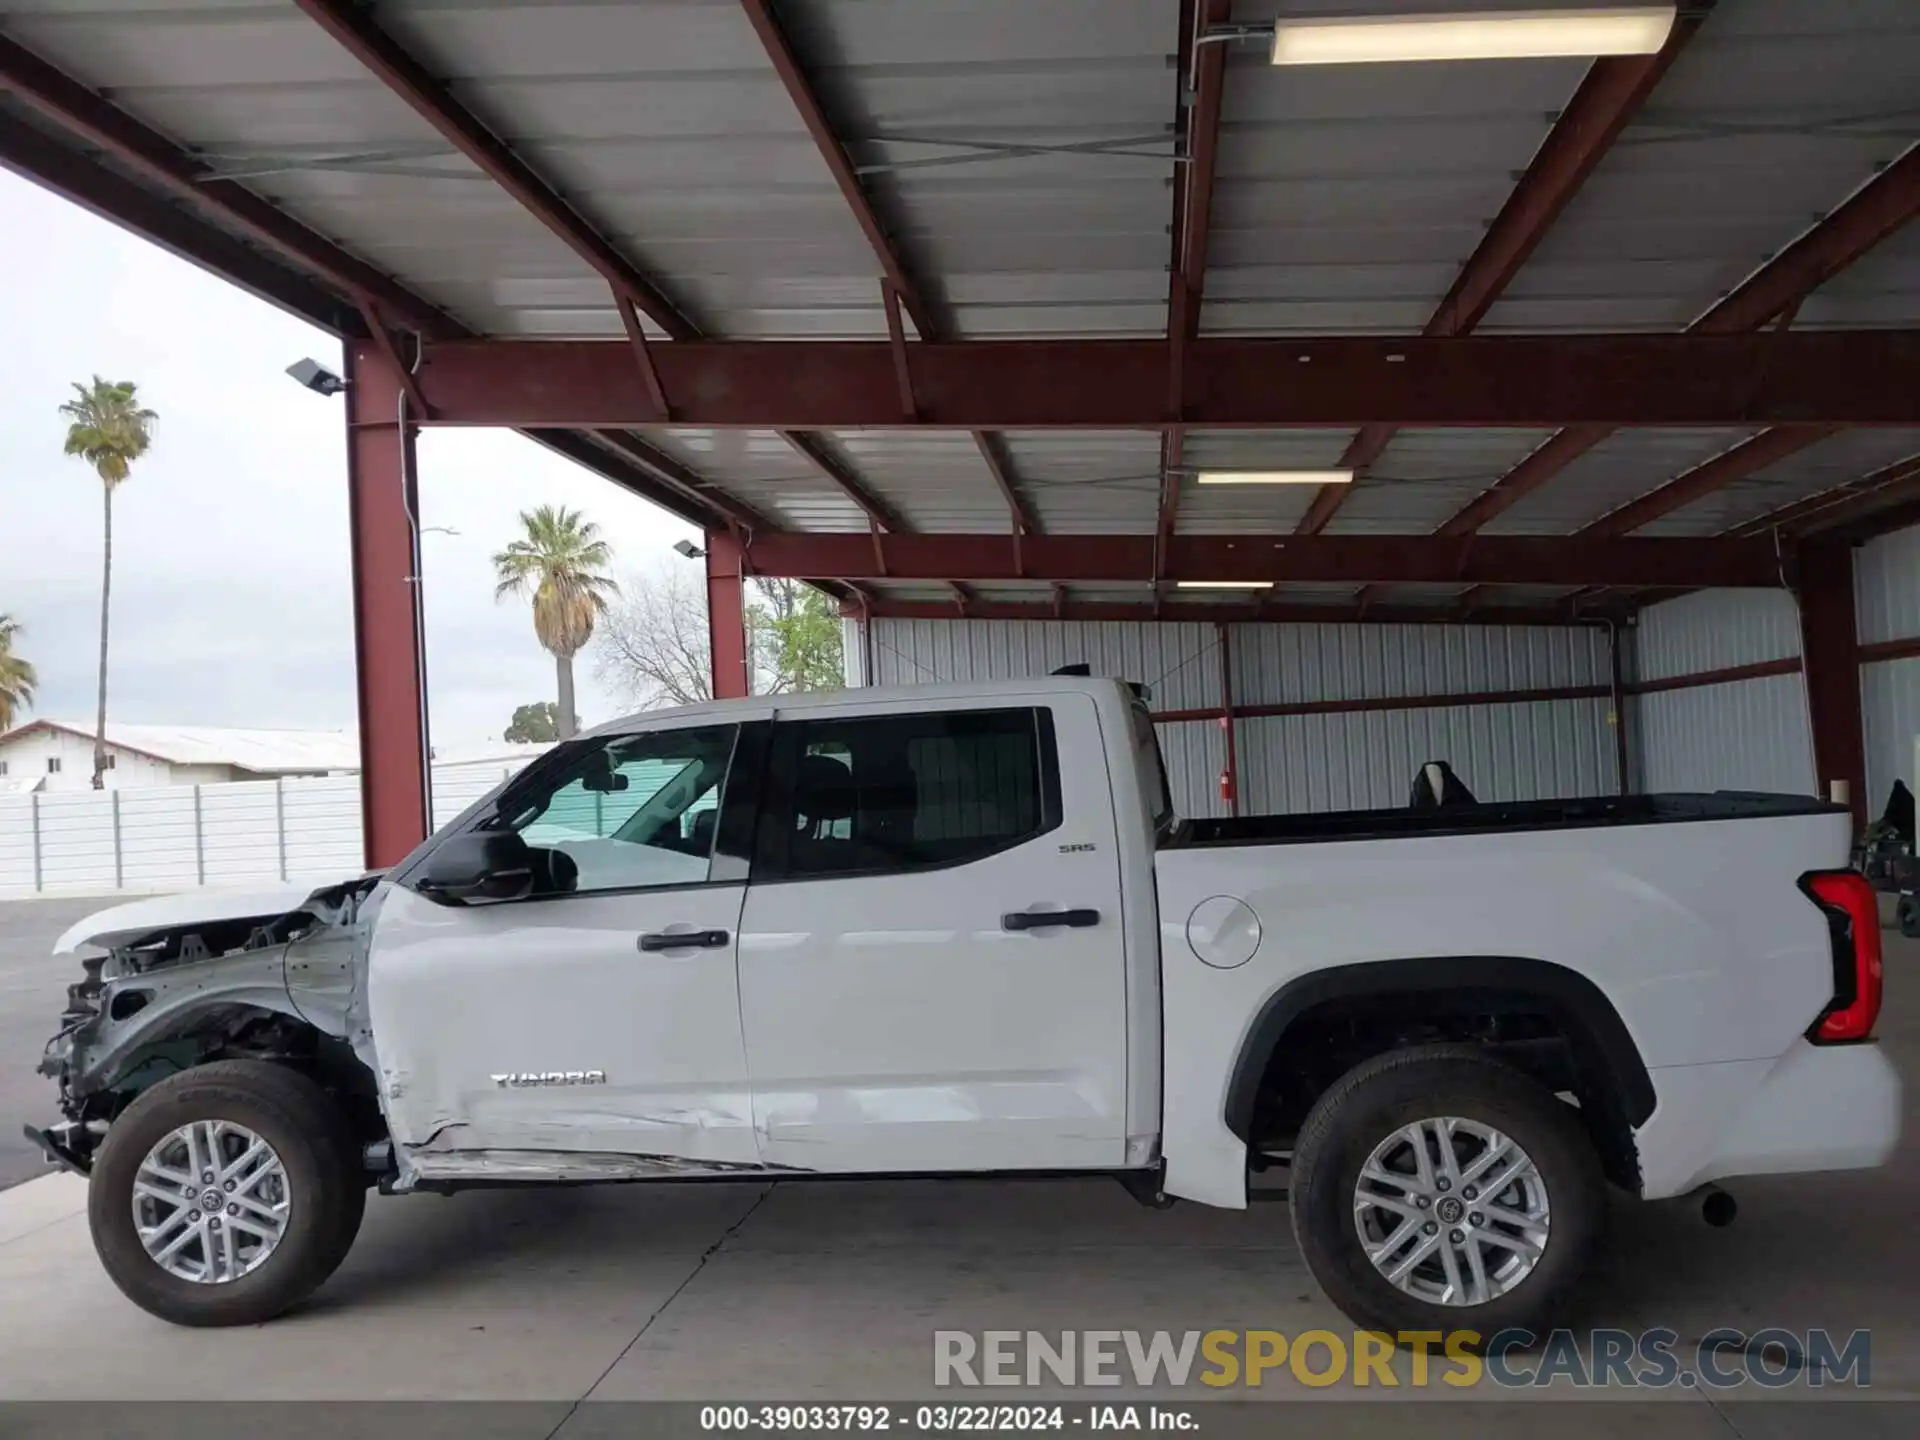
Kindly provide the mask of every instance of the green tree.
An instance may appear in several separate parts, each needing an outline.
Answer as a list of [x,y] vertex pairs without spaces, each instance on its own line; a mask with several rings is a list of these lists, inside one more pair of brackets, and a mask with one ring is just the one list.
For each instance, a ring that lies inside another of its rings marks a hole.
[[32,704],[37,682],[36,672],[29,662],[13,653],[13,643],[23,632],[23,627],[9,614],[0,611],[0,733],[14,726],[17,712]]
[[516,707],[511,721],[503,733],[503,740],[514,743],[542,743],[559,739],[558,726],[559,709],[553,702],[534,702]]
[[759,597],[750,607],[749,628],[756,654],[756,667],[765,678],[770,693],[838,689],[845,686],[842,627],[834,602],[822,591],[797,580],[760,580],[755,582]]
[[95,374],[90,387],[74,383],[74,398],[58,407],[69,422],[63,453],[83,459],[93,468],[103,484],[103,570],[96,726],[93,756],[92,788],[103,788],[106,763],[107,688],[112,557],[112,502],[115,489],[129,478],[133,463],[147,454],[158,415],[152,410],[138,406],[135,382],[123,381],[108,382]]
[[558,694],[557,732],[560,739],[572,738],[578,728],[572,660],[591,638],[597,619],[606,612],[608,597],[619,594],[617,584],[604,573],[612,552],[596,525],[566,507],[543,506],[519,516],[525,533],[492,558],[497,574],[496,600],[515,594],[531,597],[535,632],[540,644],[555,656]]

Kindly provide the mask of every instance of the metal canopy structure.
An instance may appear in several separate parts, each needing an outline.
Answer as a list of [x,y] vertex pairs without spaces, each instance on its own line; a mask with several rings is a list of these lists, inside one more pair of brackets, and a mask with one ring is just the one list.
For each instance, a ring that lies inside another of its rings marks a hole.
[[[1689,2],[1657,56],[1276,70],[1229,34],[1293,13],[1460,11],[1460,0],[983,0],[905,5],[868,0],[150,0],[14,0],[0,19],[0,162],[342,336],[350,358],[356,600],[370,797],[380,756],[417,743],[419,640],[410,620],[409,439],[418,424],[511,425],[707,530],[718,690],[744,683],[739,584],[752,573],[816,579],[861,613],[1553,621],[1624,614],[1649,596],[1718,585],[1838,585],[1831,549],[1920,515],[1920,237],[1919,17],[1909,0]],[[418,760],[393,765],[370,847],[388,857],[417,821]],[[1353,470],[1350,485],[1204,485],[1205,471]],[[1185,580],[1270,583],[1262,591],[1171,593]],[[1837,596],[1808,635],[1841,633]]]

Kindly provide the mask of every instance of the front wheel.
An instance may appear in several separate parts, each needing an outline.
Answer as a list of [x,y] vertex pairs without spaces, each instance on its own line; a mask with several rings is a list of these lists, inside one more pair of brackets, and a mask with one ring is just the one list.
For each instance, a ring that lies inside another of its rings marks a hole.
[[1294,1232],[1310,1270],[1335,1304],[1357,1323],[1385,1332],[1476,1330],[1483,1341],[1501,1329],[1547,1326],[1590,1263],[1603,1229],[1606,1190],[1597,1157],[1575,1111],[1523,1073],[1464,1046],[1431,1046],[1392,1052],[1357,1066],[1326,1092],[1309,1113],[1296,1144],[1290,1185]]
[[313,1081],[285,1067],[256,1061],[225,1061],[200,1066],[170,1077],[145,1091],[111,1126],[91,1175],[88,1214],[95,1247],[111,1279],[135,1304],[164,1319],[191,1327],[258,1324],[311,1295],[345,1257],[363,1217],[366,1191],[354,1139],[338,1107]]

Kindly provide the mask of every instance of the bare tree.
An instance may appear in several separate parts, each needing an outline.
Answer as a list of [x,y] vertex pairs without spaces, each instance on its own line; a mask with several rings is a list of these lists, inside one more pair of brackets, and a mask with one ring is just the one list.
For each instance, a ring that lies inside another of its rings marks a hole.
[[683,565],[625,578],[620,599],[612,604],[603,618],[596,643],[595,676],[622,693],[629,702],[642,709],[694,703],[712,698],[705,597],[692,568]]

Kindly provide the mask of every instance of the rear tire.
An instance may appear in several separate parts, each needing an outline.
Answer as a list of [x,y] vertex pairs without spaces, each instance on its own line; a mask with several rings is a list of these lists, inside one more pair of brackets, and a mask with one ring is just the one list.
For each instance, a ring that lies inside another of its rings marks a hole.
[[[1549,1326],[1588,1267],[1603,1234],[1606,1199],[1602,1168],[1576,1112],[1523,1073],[1467,1046],[1436,1045],[1392,1052],[1357,1065],[1323,1094],[1302,1125],[1293,1157],[1290,1195],[1294,1233],[1311,1272],[1333,1302],[1355,1322],[1393,1335],[1414,1330],[1477,1331],[1482,1344],[1500,1329]],[[1425,1248],[1426,1254],[1405,1274],[1391,1275]],[[1517,1162],[1528,1162],[1512,1181],[1501,1182]],[[1482,1196],[1485,1181],[1501,1187]]]
[[130,1300],[158,1317],[186,1326],[229,1326],[264,1322],[304,1300],[328,1278],[348,1253],[364,1215],[366,1184],[357,1144],[340,1109],[316,1083],[284,1066],[255,1061],[221,1061],[189,1069],[148,1088],[111,1126],[91,1174],[88,1217],[95,1247],[109,1276]]

